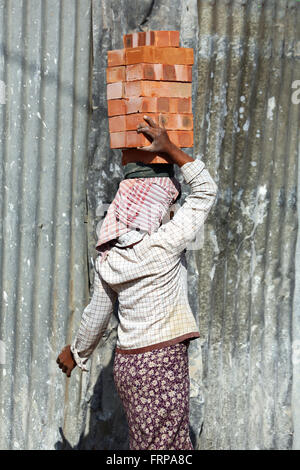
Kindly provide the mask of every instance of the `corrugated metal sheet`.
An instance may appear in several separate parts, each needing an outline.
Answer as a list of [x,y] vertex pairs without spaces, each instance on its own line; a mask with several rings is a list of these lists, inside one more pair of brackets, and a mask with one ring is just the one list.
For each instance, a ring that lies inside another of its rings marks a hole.
[[60,438],[59,427],[68,428],[70,436],[78,436],[80,429],[77,421],[81,392],[84,382],[78,374],[69,388],[55,361],[59,350],[68,341],[88,299],[88,287],[85,214],[86,210],[87,133],[88,129],[89,104],[91,1],[0,0],[0,79],[5,85],[5,104],[0,104],[1,198],[1,328],[0,339],[5,343],[6,361],[0,368],[1,422],[0,447],[6,449],[36,449],[53,448],[56,441]]
[[203,432],[199,439],[199,449],[288,449],[292,447],[293,425],[291,403],[292,369],[292,303],[295,274],[295,244],[298,225],[296,203],[299,133],[299,105],[292,103],[293,83],[300,75],[299,60],[300,3],[296,2],[268,1],[199,2],[199,91],[196,106],[199,133],[197,148],[203,153],[219,185],[219,198],[207,229],[207,242],[199,260],[200,266],[201,304],[200,313],[204,358],[205,410]]
[[[1,279],[2,305],[0,338],[6,345],[6,364],[1,366],[1,448],[51,448],[120,449],[128,447],[128,431],[125,417],[113,383],[112,366],[118,316],[113,316],[104,339],[94,353],[89,374],[74,373],[68,383],[55,364],[56,353],[73,335],[88,297],[88,267],[92,281],[97,228],[103,219],[104,205],[111,202],[123,175],[120,152],[109,149],[105,75],[107,49],[122,48],[122,35],[135,30],[180,29],[182,46],[194,48],[196,62],[193,71],[193,107],[195,122],[194,157],[203,158],[219,186],[218,200],[205,228],[205,244],[202,250],[188,252],[190,301],[201,330],[201,339],[193,342],[190,349],[191,399],[191,437],[199,449],[300,449],[299,379],[300,310],[296,295],[299,291],[299,254],[296,245],[298,230],[298,178],[300,104],[292,101],[295,81],[300,79],[300,2],[283,0],[150,0],[6,1],[0,0],[0,81],[5,83],[5,104],[0,104],[1,179],[2,183]],[[88,224],[85,224],[85,175],[87,179]],[[89,92],[93,110],[87,139]],[[91,45],[94,58],[91,76],[89,63]],[[93,29],[90,35],[91,12]],[[181,181],[180,170],[176,174]]]

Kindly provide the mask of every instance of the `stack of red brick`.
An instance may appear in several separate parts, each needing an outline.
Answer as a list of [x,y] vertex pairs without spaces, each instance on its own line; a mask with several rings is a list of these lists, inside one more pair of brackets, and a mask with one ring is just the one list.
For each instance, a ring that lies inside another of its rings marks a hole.
[[[191,96],[192,78],[193,49],[179,47],[179,31],[150,31],[124,35],[124,49],[108,51],[107,88],[108,111],[111,148],[132,149],[123,151],[122,165],[132,161],[140,160],[141,152],[145,157],[145,153],[134,149],[138,147],[148,146],[150,142],[142,133],[138,134],[136,130],[139,123],[145,122],[142,116],[146,114],[158,122],[158,114],[162,112],[164,124],[171,141],[180,147],[193,147],[193,121]],[[148,162],[157,163],[167,161],[159,156],[149,155]]]

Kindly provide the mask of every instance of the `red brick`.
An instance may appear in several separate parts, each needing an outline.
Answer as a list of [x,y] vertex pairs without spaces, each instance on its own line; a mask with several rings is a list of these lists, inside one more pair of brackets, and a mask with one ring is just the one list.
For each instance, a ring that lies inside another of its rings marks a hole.
[[112,116],[139,113],[159,113],[192,114],[192,102],[191,98],[185,98],[147,97],[131,97],[128,99],[116,99],[108,100],[108,116]]
[[179,31],[148,31],[146,32],[137,32],[129,34],[123,36],[124,47],[128,48],[146,45],[150,46],[150,45],[158,47],[169,47],[167,46],[175,47],[179,47]]
[[114,82],[116,83],[111,83],[107,84],[107,100],[110,100],[124,98],[124,83],[126,82]]
[[[169,130],[192,130],[193,128],[193,115],[191,114],[179,115],[181,114],[163,114],[163,120],[165,128]],[[159,115],[157,113],[155,121],[156,122],[158,123],[158,117]]]
[[161,64],[143,64],[143,78],[146,80],[161,80],[162,78],[162,69]]
[[[146,44],[146,32],[137,32],[127,35],[124,36],[123,40],[125,48],[131,47],[145,46]],[[126,46],[125,41],[127,44],[131,44],[130,46]],[[130,40],[126,37],[129,36],[130,36]],[[125,40],[126,38],[126,42]]]
[[171,114],[173,112],[176,112],[180,114],[188,113],[192,113],[192,99],[190,98],[181,98],[173,100],[175,101],[173,102],[176,103],[176,111],[171,109],[170,110]]
[[125,73],[126,77],[126,81],[132,81],[139,80],[143,78],[144,78],[143,73],[143,65],[145,64],[133,64],[135,65],[126,66],[126,71]]
[[127,100],[121,99],[114,99],[112,100],[108,100],[108,116],[112,116],[121,115],[127,114],[126,101]]
[[178,64],[174,65],[176,78],[176,81],[183,82],[192,82],[192,66],[188,65],[176,65]]
[[107,83],[121,82],[126,80],[125,66],[118,66],[114,67],[109,67],[106,69],[106,73]]
[[151,97],[132,97],[128,99],[116,99],[108,100],[108,116],[112,116],[139,113],[159,113],[184,114],[192,114],[192,102],[191,98],[173,98],[157,97],[159,98]]
[[187,130],[193,130],[193,114],[181,115],[178,114],[176,115],[179,120],[179,125],[178,129]]
[[[110,140],[111,148],[133,148],[142,147],[150,145],[150,139],[149,139],[141,133],[138,134],[136,131],[127,131],[125,132],[120,132],[110,133]],[[171,141],[176,145],[180,147],[188,148],[193,146],[193,131],[173,131],[171,130],[167,132]]]
[[138,113],[138,112],[142,113],[146,113],[157,112],[157,98],[143,97],[131,97],[133,98],[129,98],[126,102],[126,114]]
[[158,81],[144,81],[140,81],[130,82],[125,82],[125,97],[128,98],[133,96],[164,97],[179,97],[186,98],[190,97],[192,92],[191,83],[164,82]]
[[184,148],[192,147],[193,145],[193,131],[169,131],[168,134],[170,139],[173,143],[179,147]]
[[138,34],[138,37],[137,46],[145,46],[146,44],[146,32],[141,32],[136,34]]
[[133,47],[133,41],[132,34],[127,34],[123,36],[123,40],[124,46],[125,48],[129,48]]
[[[177,98],[169,97],[147,98],[143,97],[142,100],[144,105],[144,100],[148,100],[140,112],[148,113],[150,112],[178,114],[192,114],[192,101],[191,97],[189,98]],[[131,99],[127,100],[130,101]]]
[[[135,114],[129,114],[125,116],[126,126],[126,130],[136,130],[139,123],[145,123],[147,122],[143,119],[144,114],[142,113],[139,113]],[[153,114],[149,113],[149,116],[156,118],[156,114],[152,113]]]
[[175,65],[155,64],[139,63],[141,64],[126,65],[126,81],[147,80],[175,81],[184,82],[192,82],[192,66],[188,65]]
[[164,64],[163,67],[163,74],[164,80],[172,81],[176,81],[176,74],[175,67],[174,65],[170,65]]
[[[145,123],[145,119],[144,121],[143,116],[145,114],[139,113],[137,114],[129,114],[125,116],[121,116],[119,117],[124,117],[124,126],[126,131],[133,130],[137,130],[137,127],[139,123]],[[116,127],[121,124],[122,125],[121,121],[119,125],[119,123],[114,123],[115,128]],[[115,132],[120,130],[124,130],[122,129],[118,129],[113,132]]]
[[139,64],[130,65],[126,66],[126,81],[145,80],[163,80],[163,64],[149,64],[141,63]]
[[141,81],[135,81],[131,82],[126,82],[125,89],[125,96],[126,98],[133,97],[137,97],[142,96],[142,90]]
[[170,35],[170,46],[175,47],[179,47],[180,43],[180,35],[179,31],[169,31]]
[[[139,47],[134,47],[130,49],[125,49],[125,61],[126,65],[141,63],[157,63],[171,65],[179,64],[186,65],[191,65],[194,63],[193,56],[193,49],[189,48],[166,47],[146,46]],[[121,64],[112,64],[115,65],[123,65]]]
[[129,149],[125,150],[122,150],[122,160],[121,162],[123,166],[131,162],[142,162],[151,164],[154,163],[172,163],[172,162],[158,155],[154,152],[142,151],[143,150],[133,149]]
[[[147,124],[143,117],[145,113],[137,113],[120,116],[109,117],[109,128],[110,132],[114,132],[136,130],[139,123]],[[178,115],[180,114],[163,114],[164,127],[168,130],[193,130],[193,114]],[[159,113],[147,113],[147,115],[153,119],[157,124],[159,121]]]
[[125,65],[125,49],[121,49],[119,50],[114,50],[108,51],[107,59],[108,67],[118,66],[123,65]]
[[[138,112],[142,112],[143,102],[144,98],[138,97],[136,98],[134,97],[127,100],[126,101],[126,114],[136,113]],[[151,108],[148,112],[150,112],[153,108],[153,111],[155,111],[155,107]],[[147,98],[147,100],[151,100],[149,99]]]
[[145,136],[141,133],[138,134],[136,131],[127,131],[126,134],[126,147],[129,148],[133,148],[150,145],[151,141]]
[[155,32],[153,31],[148,31],[146,34],[146,45],[151,46],[151,45],[155,45]]
[[109,118],[109,132],[112,133],[118,132],[122,132],[126,131],[126,115],[121,115],[123,116],[114,116]]
[[150,140],[147,139],[143,134],[139,134],[135,131],[129,131],[125,132],[120,132],[110,133],[110,142],[111,148],[133,148],[150,145]]
[[175,98],[160,97],[158,98],[157,99],[157,107],[156,111],[159,112],[171,112],[171,103],[174,99]]
[[125,148],[126,146],[126,133],[124,132],[119,132],[115,133],[110,133],[110,147],[113,148]]
[[[152,44],[158,47],[165,47],[169,46],[174,47],[179,47],[179,43],[180,39],[179,35],[179,31],[157,31],[153,33],[155,37],[154,44]],[[146,44],[147,46],[147,41]]]
[[[194,61],[193,58],[193,49],[189,48],[169,48],[156,48],[154,55],[155,55],[155,62],[166,64],[171,64],[176,65],[174,64],[192,65]],[[126,64],[127,62],[127,54],[126,56]]]
[[[123,132],[129,130],[136,130],[138,123],[143,121],[142,114],[140,113],[138,114],[131,114],[127,115],[115,116],[109,118],[109,130],[111,133],[114,132]],[[133,117],[131,116],[135,116],[129,120],[128,121],[128,117]]]
[[125,49],[125,61],[126,65],[136,64],[141,63],[156,63],[155,56],[156,51],[157,53],[157,48],[150,46],[146,46],[142,47],[136,47],[129,49]]

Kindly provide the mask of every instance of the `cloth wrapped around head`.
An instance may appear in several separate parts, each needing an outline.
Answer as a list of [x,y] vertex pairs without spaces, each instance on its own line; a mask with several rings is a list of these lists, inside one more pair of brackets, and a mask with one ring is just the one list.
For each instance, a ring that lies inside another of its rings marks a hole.
[[170,207],[174,204],[181,192],[181,186],[178,180],[173,176],[151,176],[130,178],[134,172],[125,174],[126,179],[120,182],[118,190],[114,199],[110,205],[106,216],[101,226],[96,249],[102,253],[107,252],[111,245],[109,242],[132,230],[139,230],[144,231],[150,234],[157,230]]

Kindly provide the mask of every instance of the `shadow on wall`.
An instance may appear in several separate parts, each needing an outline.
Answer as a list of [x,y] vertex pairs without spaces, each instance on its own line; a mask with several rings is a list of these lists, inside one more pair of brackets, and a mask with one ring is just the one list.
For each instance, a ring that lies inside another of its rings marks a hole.
[[[110,359],[108,365],[103,367],[97,379],[92,392],[88,394],[90,398],[86,396],[84,402],[82,426],[82,431],[77,444],[71,445],[64,435],[64,430],[59,426],[59,430],[62,440],[55,443],[54,448],[57,450],[124,450],[129,449],[129,444],[128,427],[125,413],[114,383],[113,373],[114,353],[110,354]],[[114,351],[117,335],[117,325],[119,321],[118,314],[118,300],[113,311],[114,322],[112,322],[112,327],[107,329],[105,342],[111,351]],[[86,424],[88,422],[88,432]],[[90,369],[92,368],[92,364],[90,364]]]
[[[98,378],[94,387],[92,396],[87,406],[90,409],[85,411],[85,420],[89,418],[89,429],[87,433],[83,431],[76,445],[72,446],[66,438],[61,427],[59,429],[62,440],[55,443],[55,450],[112,450],[116,449],[121,450],[125,450],[129,448],[127,420],[113,380],[113,367],[114,355],[107,366],[103,368]],[[104,404],[109,402],[109,407]]]

